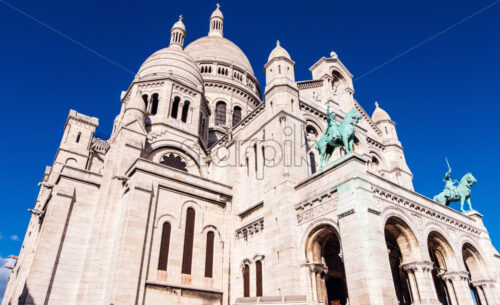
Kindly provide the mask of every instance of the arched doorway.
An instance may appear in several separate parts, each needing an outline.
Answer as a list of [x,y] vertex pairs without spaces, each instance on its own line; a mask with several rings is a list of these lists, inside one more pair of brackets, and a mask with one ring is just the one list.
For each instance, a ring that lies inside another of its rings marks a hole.
[[469,287],[471,295],[473,299],[477,305],[488,305],[486,298],[485,292],[481,286],[476,286],[472,284],[485,279],[484,274],[484,263],[482,258],[477,250],[470,244],[467,243],[462,246],[462,256],[466,270],[469,272]]
[[346,305],[348,301],[348,293],[340,240],[337,232],[332,226],[326,225],[322,225],[314,230],[310,235],[306,247],[306,254],[310,267],[313,291],[313,299],[326,304]]
[[415,276],[402,268],[402,265],[409,262],[415,261],[420,258],[415,256],[418,251],[418,243],[415,236],[407,224],[399,218],[391,217],[386,221],[384,232],[392,274],[396,295],[400,305],[409,305],[419,300],[413,300],[411,288],[410,276]]
[[449,271],[447,265],[453,252],[450,245],[442,235],[436,232],[431,232],[428,237],[428,249],[430,258],[433,264],[432,276],[434,283],[438,299],[443,305],[452,305],[451,298],[456,299],[455,292],[449,289],[445,280],[441,276]]

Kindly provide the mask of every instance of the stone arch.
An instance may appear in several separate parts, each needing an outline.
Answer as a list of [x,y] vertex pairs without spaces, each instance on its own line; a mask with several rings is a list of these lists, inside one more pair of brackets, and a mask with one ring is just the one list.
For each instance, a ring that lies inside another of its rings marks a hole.
[[386,235],[386,239],[389,237],[393,239],[397,244],[396,246],[400,249],[402,256],[402,263],[405,263],[416,260],[421,260],[421,258],[419,242],[414,232],[408,224],[407,221],[403,220],[401,216],[395,213],[391,213],[384,221],[384,230]]
[[463,262],[466,269],[470,275],[470,279],[472,282],[481,280],[485,280],[487,272],[485,269],[485,264],[484,260],[482,256],[475,246],[468,242],[465,242],[460,249],[462,249],[461,253]]
[[172,227],[175,227],[176,223],[177,224],[175,216],[171,215],[173,214],[164,214],[158,217],[154,225],[154,228],[157,228],[165,222],[170,222],[172,225]]
[[[185,163],[186,172],[200,176],[204,176],[199,161],[199,155],[191,148],[184,144],[175,141],[169,140],[163,140],[155,142],[151,145],[152,151],[149,155],[149,159],[156,163],[161,163],[165,161],[164,157],[170,153],[176,156],[180,157],[181,161]],[[172,167],[176,168],[175,166]]]
[[384,232],[388,254],[388,258],[391,270],[395,291],[399,304],[404,305],[410,305],[412,302],[412,293],[409,283],[414,275],[409,271],[402,268],[404,264],[416,262],[421,258],[418,240],[408,224],[402,219],[399,216],[391,215],[384,220]]
[[77,160],[74,158],[67,158],[65,162],[65,165],[72,167],[77,166],[78,164]]
[[[183,230],[185,228],[186,216],[186,215],[188,208],[193,208],[195,212],[195,234],[196,232],[196,228],[203,228],[204,216],[203,210],[202,208],[196,201],[192,200],[187,200],[182,204],[180,214],[179,222],[178,224],[179,228]],[[202,229],[198,231],[199,233]]]
[[[383,154],[381,154],[378,152],[372,149],[371,148],[368,152],[370,159],[368,164],[370,169],[378,171],[387,169],[386,160],[384,156],[383,158]],[[377,159],[378,163],[377,165],[373,158],[374,157]]]
[[427,244],[429,256],[433,266],[431,272],[438,299],[442,304],[446,305],[451,304],[455,292],[447,284],[447,280],[442,276],[448,274],[448,272],[457,270],[457,264],[455,252],[445,235],[435,229],[429,231],[427,238]]
[[204,234],[208,232],[208,231],[212,231],[217,234],[217,236],[220,242],[223,242],[222,236],[220,232],[216,226],[214,225],[208,224],[203,227],[200,233]]
[[305,247],[305,253],[309,268],[311,283],[311,289],[314,301],[322,302],[327,304],[338,301],[341,304],[346,304],[348,297],[347,285],[341,244],[339,231],[332,225],[323,223],[315,225],[310,231],[306,240]]

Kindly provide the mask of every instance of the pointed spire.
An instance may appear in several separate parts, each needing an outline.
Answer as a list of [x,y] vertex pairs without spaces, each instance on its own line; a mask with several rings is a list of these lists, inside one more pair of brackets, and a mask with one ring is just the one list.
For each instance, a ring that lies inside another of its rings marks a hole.
[[220,10],[220,5],[221,4],[217,3],[216,8],[213,12],[210,18],[209,25],[210,25],[209,36],[216,36],[223,37],[223,33],[224,19],[222,12]]
[[186,29],[184,23],[182,22],[183,18],[181,14],[178,21],[173,25],[173,26],[171,30],[171,38],[169,47],[179,49],[183,49],[184,40],[186,35]]

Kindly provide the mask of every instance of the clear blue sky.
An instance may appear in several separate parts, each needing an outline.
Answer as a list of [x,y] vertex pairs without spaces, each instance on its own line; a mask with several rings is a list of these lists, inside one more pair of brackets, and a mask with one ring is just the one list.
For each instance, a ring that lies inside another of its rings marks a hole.
[[[498,117],[500,97],[499,85],[500,7],[498,3],[388,64],[354,82],[355,97],[371,115],[376,99],[396,123],[417,192],[430,196],[441,190],[443,174],[446,170],[445,155],[449,159],[457,179],[469,170],[479,181],[473,190],[472,200],[474,208],[481,212],[495,244],[500,247],[499,197],[496,176],[500,172],[498,157],[500,150]],[[34,205],[45,166],[52,163],[69,109],[100,118],[99,133],[110,134],[113,120],[120,108],[119,95],[132,82],[133,75],[41,25],[0,1],[0,73],[2,116],[1,124],[3,148],[0,152],[1,189],[0,257],[18,253],[23,239],[30,215],[25,211]],[[296,80],[311,79],[308,68],[320,58],[335,50],[342,61],[356,78],[491,4],[495,0],[457,1],[428,0],[418,1],[297,1],[288,0],[259,1],[220,1],[225,18],[225,36],[241,47],[251,62],[260,83],[264,87],[263,67],[278,38],[296,63]],[[207,34],[209,17],[217,1],[94,1],[60,1],[6,0],[12,5],[134,72],[151,53],[168,45],[170,28],[181,13],[187,28],[187,43]]]

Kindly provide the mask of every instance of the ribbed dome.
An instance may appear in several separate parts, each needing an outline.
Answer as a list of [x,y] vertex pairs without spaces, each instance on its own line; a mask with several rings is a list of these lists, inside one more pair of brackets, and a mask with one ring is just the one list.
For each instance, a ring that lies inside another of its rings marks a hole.
[[203,86],[203,80],[199,69],[191,57],[182,50],[176,50],[172,48],[165,48],[156,52],[147,59],[140,68],[136,76],[136,80],[160,78],[160,77],[172,75],[178,79],[186,82],[196,87]]
[[376,107],[372,115],[372,120],[376,123],[382,121],[388,120],[390,121],[391,119],[387,112],[381,108],[379,106],[378,102],[375,102]]
[[247,57],[239,47],[229,40],[223,37],[213,36],[208,36],[197,39],[185,48],[185,52],[191,56],[196,62],[201,62],[205,61],[212,62],[219,60],[227,62],[235,65],[246,70],[250,74],[254,75],[252,67]]
[[291,58],[289,54],[284,48],[280,46],[280,42],[278,41],[277,40],[276,46],[271,52],[268,58],[268,62],[270,62],[272,59],[280,57],[284,57],[291,60]]

